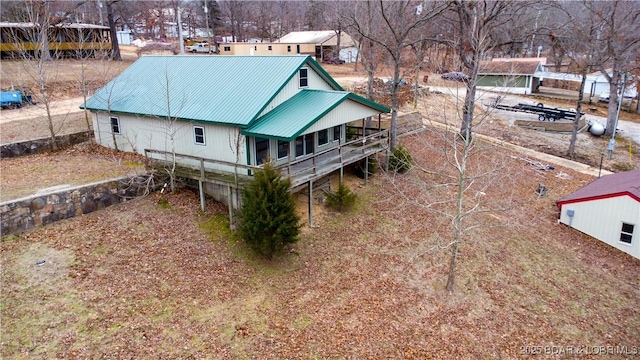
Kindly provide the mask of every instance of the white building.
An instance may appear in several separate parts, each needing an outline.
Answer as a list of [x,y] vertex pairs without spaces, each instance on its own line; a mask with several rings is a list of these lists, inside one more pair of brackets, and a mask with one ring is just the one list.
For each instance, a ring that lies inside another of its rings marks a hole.
[[581,188],[569,195],[557,201],[560,212],[559,222],[567,225],[602,241],[640,260],[640,169],[604,176]]

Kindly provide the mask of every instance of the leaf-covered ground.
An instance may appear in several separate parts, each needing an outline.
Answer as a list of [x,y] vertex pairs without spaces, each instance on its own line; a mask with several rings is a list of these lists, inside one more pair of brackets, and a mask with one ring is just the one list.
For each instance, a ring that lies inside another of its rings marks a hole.
[[[176,194],[156,194],[97,212],[2,239],[1,350],[2,358],[371,358],[440,358],[444,359],[523,358],[526,351],[603,346],[638,346],[640,342],[640,261],[557,223],[555,200],[593,179],[565,169],[540,171],[518,158],[489,148],[469,168],[475,175],[505,165],[474,184],[467,194],[469,201],[480,200],[482,210],[501,206],[504,211],[475,214],[466,224],[480,226],[464,235],[454,294],[444,291],[449,251],[443,248],[451,239],[449,200],[451,188],[435,186],[446,182],[451,169],[442,165],[437,136],[427,133],[405,141],[419,165],[403,176],[391,177],[376,175],[366,187],[352,186],[359,195],[359,205],[350,215],[325,211],[318,226],[304,229],[302,239],[290,252],[270,263],[252,256],[226,227],[227,209],[210,200],[206,212],[200,213],[197,194],[186,190]],[[547,186],[549,193],[541,199],[533,192],[540,182]]]
[[143,157],[134,154],[117,152],[87,142],[53,153],[44,153],[5,159],[0,160],[0,172],[2,180],[0,184],[0,202],[16,199],[47,191],[47,189],[76,186],[115,178],[126,175],[144,171]]

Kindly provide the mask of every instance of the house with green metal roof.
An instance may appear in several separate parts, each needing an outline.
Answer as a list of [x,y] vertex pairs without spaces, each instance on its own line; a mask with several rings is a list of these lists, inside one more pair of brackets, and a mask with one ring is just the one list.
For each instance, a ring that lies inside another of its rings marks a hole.
[[[98,144],[123,151],[137,152],[157,161],[175,160],[178,166],[200,170],[194,177],[200,178],[211,184],[238,186],[241,180],[251,176],[252,169],[260,166],[267,160],[275,162],[285,176],[290,176],[294,187],[307,184],[354,162],[386,149],[387,136],[384,129],[364,129],[365,120],[390,112],[389,108],[343,89],[311,56],[226,56],[188,55],[184,56],[146,56],[139,59],[98,91],[81,106],[92,112],[95,138]],[[233,182],[225,177],[233,174]]]

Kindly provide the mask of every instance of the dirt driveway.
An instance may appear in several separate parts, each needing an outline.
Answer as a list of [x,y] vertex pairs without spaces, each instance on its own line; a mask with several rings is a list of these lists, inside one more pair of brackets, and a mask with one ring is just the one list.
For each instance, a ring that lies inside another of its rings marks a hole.
[[[37,103],[36,105],[25,104],[21,109],[2,110],[0,113],[0,124],[16,121],[22,121],[40,117],[46,117],[47,114],[45,105],[41,103]],[[50,104],[50,114],[54,116],[63,115],[69,115],[82,112],[83,110],[78,107],[84,102],[82,97],[76,97],[57,101],[52,101]]]

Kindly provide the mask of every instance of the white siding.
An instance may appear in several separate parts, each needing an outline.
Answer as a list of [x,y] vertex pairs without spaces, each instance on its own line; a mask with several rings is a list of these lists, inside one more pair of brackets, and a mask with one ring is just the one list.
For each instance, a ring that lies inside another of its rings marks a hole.
[[[111,116],[104,112],[94,114],[94,132],[97,143],[106,147],[115,148],[111,131],[110,118],[114,116],[119,117],[120,127],[120,133],[115,136],[118,150],[143,154],[145,149],[165,151],[205,158],[225,161],[235,163],[236,159],[235,152],[238,129],[211,124],[177,121],[172,124],[165,120],[153,118],[111,114]],[[194,137],[194,126],[204,127],[205,133],[205,145],[196,144]],[[239,163],[246,164],[246,156],[245,137],[240,135],[240,143],[238,147],[240,151]],[[207,165],[212,169],[217,169],[231,171],[230,169]],[[199,165],[198,161],[189,161],[190,165]],[[170,139],[173,133],[174,141]]]
[[[563,223],[600,240],[616,248],[637,258],[640,258],[640,202],[628,196],[620,196],[618,197],[573,203],[563,205],[560,220]],[[631,245],[620,242],[621,227],[623,222],[634,225],[634,232]],[[573,210],[574,214],[572,218],[567,215],[568,210]]]
[[[289,81],[260,114],[259,116],[262,116],[293,96],[303,89],[299,87],[299,78],[297,72],[296,75]],[[308,68],[308,76],[309,86],[305,89],[310,89],[333,90],[333,88],[319,75],[311,68]]]
[[342,103],[332,110],[313,125],[303,132],[303,134],[309,134],[324,129],[331,128],[334,126],[344,124],[356,120],[362,119],[371,116],[377,116],[380,112],[366,106],[351,100],[347,100]]

